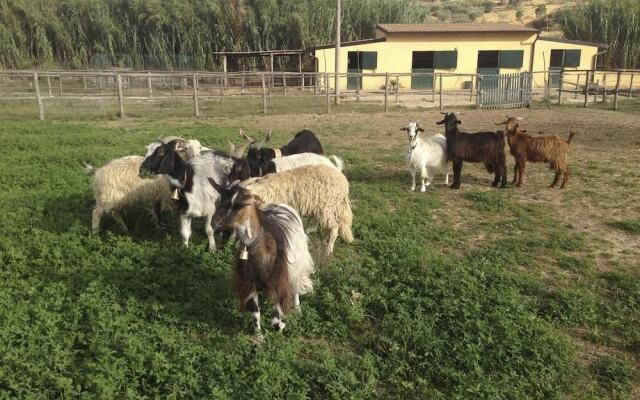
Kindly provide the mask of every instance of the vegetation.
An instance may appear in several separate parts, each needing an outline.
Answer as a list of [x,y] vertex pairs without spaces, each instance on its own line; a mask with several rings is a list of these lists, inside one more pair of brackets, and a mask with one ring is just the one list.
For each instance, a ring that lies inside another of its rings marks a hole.
[[557,13],[556,20],[560,25],[566,38],[610,44],[608,50],[603,56],[605,66],[613,68],[640,68],[640,15],[640,2],[636,0],[591,0],[579,7],[568,7],[561,10]]
[[[355,242],[350,246],[338,241],[334,257],[318,269],[314,293],[302,299],[302,312],[289,319],[284,335],[269,333],[262,348],[250,344],[251,318],[238,312],[230,286],[232,248],[213,254],[207,252],[201,224],[196,224],[191,248],[181,246],[174,220],[167,215],[167,234],[149,228],[147,211],[143,206],[125,215],[132,232],[121,234],[114,221],[104,218],[105,232],[93,237],[89,232],[92,200],[89,177],[80,169],[81,160],[101,165],[111,158],[143,152],[144,144],[161,135],[179,134],[198,138],[211,147],[225,148],[227,138],[237,142],[237,128],[251,121],[262,126],[266,119],[228,119],[229,127],[187,120],[130,119],[124,123],[112,121],[77,123],[8,121],[0,126],[4,144],[0,148],[0,279],[4,284],[0,296],[0,398],[355,398],[508,398],[512,399],[629,398],[637,382],[637,352],[640,341],[640,277],[634,268],[599,273],[592,262],[596,244],[570,225],[557,221],[547,201],[524,204],[515,199],[516,190],[486,190],[477,178],[459,192],[446,190],[438,183],[426,194],[410,193],[401,155],[406,150],[404,139],[391,146],[371,142],[372,132],[357,124],[339,124],[350,116],[342,116],[328,123],[314,115],[310,127],[318,130],[330,153],[345,156],[353,196]],[[578,351],[586,343],[617,353],[614,357],[604,355],[585,365]],[[282,143],[297,129],[298,120],[273,131],[276,144]],[[574,187],[566,196],[579,195],[582,168],[575,167]]]
[[[37,66],[59,66],[69,68],[105,67],[118,66],[138,68],[189,69],[208,69],[220,61],[210,53],[217,51],[238,51],[304,48],[310,46],[334,42],[335,1],[326,0],[113,0],[5,0],[0,3],[0,68],[19,68]],[[349,40],[372,37],[377,22],[419,22],[425,19],[425,8],[416,4],[414,0],[361,0],[344,2],[343,11],[342,40]]]

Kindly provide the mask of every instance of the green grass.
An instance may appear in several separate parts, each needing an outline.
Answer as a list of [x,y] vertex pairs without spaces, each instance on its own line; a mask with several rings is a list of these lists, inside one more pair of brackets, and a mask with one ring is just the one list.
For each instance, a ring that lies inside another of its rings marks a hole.
[[[103,221],[104,234],[90,236],[91,180],[80,168],[81,160],[101,165],[112,158],[142,152],[145,144],[160,135],[175,134],[197,138],[210,147],[225,148],[227,139],[236,140],[237,130],[203,122],[171,123],[149,121],[107,128],[93,123],[6,122],[0,126],[0,169],[0,283],[0,398],[356,398],[506,398],[510,399],[625,398],[639,382],[637,366],[640,349],[640,277],[634,268],[605,273],[594,270],[591,242],[571,226],[556,221],[545,206],[518,204],[509,193],[513,189],[455,192],[438,187],[425,194],[407,192],[408,176],[392,168],[400,161],[352,151],[355,147],[330,149],[346,156],[354,208],[354,244],[336,243],[336,253],[314,276],[315,292],[302,298],[302,313],[292,315],[283,334],[268,333],[263,347],[251,345],[251,318],[238,312],[230,281],[232,249],[208,254],[201,222],[195,224],[192,246],[186,250],[180,243],[174,219],[167,215],[168,233],[160,233],[151,228],[146,207],[138,207],[125,215],[131,233],[123,235],[108,216]],[[617,353],[585,365],[580,359],[586,343]],[[295,123],[273,138],[278,144],[297,129]],[[464,224],[449,224],[452,213],[469,217]],[[487,233],[487,239],[470,245],[477,232]],[[271,315],[266,301],[263,314]]]
[[640,235],[640,220],[625,220],[621,221],[615,221],[610,223],[611,226],[616,228],[634,235]]

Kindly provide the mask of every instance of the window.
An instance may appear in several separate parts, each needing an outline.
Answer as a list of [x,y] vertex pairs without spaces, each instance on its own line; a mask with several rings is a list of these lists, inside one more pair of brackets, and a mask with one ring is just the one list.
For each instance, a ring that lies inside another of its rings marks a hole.
[[348,54],[348,69],[353,70],[361,70],[365,69],[370,70],[377,68],[377,52],[371,52],[349,51]]
[[457,51],[436,51],[434,53],[433,60],[434,68],[443,69],[455,69],[457,66]]
[[499,66],[500,51],[479,51],[478,56],[478,68],[498,68]]
[[412,57],[412,69],[432,69],[436,68],[441,69],[455,69],[457,66],[457,51],[414,51]]
[[523,58],[524,50],[504,50],[500,51],[496,50],[490,51],[479,51],[478,56],[478,68],[522,68],[523,64]]
[[506,51],[500,51],[500,55],[499,64],[500,68],[522,68],[523,64],[523,56],[524,50],[508,50]]
[[581,50],[569,50],[555,49],[551,51],[550,64],[550,68],[578,67],[580,64]]

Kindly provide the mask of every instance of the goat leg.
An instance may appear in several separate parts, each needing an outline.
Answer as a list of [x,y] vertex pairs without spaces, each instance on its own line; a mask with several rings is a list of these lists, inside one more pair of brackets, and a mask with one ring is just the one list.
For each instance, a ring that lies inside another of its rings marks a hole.
[[558,183],[561,173],[561,172],[557,170],[555,173],[554,179],[550,186],[550,188],[556,187],[554,186]]
[[456,161],[453,163],[454,179],[453,184],[449,187],[452,189],[456,189],[460,188],[461,183],[460,181],[461,177],[461,173],[463,162],[461,161]]
[[568,181],[569,179],[569,175],[570,175],[568,167],[567,167],[566,171],[563,174],[563,181],[560,187],[560,189],[563,189]]

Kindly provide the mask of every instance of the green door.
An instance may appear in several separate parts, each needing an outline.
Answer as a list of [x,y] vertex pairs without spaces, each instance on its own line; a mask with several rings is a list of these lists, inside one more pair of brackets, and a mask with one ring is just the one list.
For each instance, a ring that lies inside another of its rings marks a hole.
[[[433,75],[419,75],[417,76],[412,76],[411,85],[412,89],[433,89]],[[411,70],[413,74],[418,73],[429,73],[433,74],[434,70],[433,68],[415,68]]]
[[348,72],[347,79],[347,89],[349,90],[353,90],[362,89],[362,77],[358,75],[362,71],[359,69],[348,69],[347,72]]
[[549,85],[551,88],[555,88],[559,87],[560,80],[561,78],[561,74],[562,68],[560,68],[550,67],[549,75],[548,79],[549,81]]

